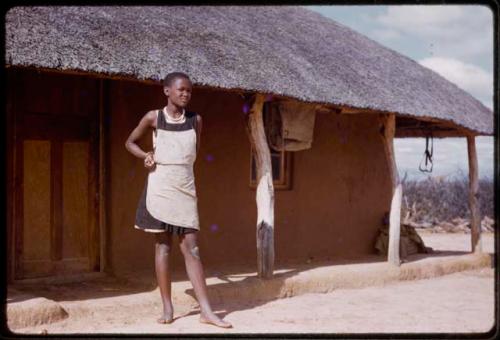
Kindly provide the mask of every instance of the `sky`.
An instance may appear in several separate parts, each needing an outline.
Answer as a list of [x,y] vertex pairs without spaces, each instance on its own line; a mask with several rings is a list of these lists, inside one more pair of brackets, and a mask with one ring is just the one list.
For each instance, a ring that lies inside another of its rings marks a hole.
[[[328,6],[302,6],[319,13],[364,35],[373,40],[414,60],[438,73],[475,97],[487,107],[493,110],[493,14],[488,7],[476,5],[367,5],[363,6],[343,5],[332,5]],[[431,173],[419,172],[419,163],[424,162],[425,138],[400,138],[394,140],[396,161],[401,178],[406,174],[408,179],[421,180],[429,177],[444,176],[448,178],[468,176],[468,166],[467,143],[465,138],[437,138],[433,140],[433,168]],[[476,147],[478,156],[479,178],[493,178],[494,170],[493,166],[494,158],[493,137],[476,137]]]

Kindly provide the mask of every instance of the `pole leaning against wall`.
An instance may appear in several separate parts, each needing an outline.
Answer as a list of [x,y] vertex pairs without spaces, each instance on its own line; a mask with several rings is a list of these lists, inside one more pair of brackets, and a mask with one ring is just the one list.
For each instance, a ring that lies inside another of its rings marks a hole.
[[274,264],[274,191],[270,151],[268,146],[263,123],[263,114],[262,114],[265,97],[263,94],[256,94],[248,116],[247,127],[248,136],[253,147],[257,174],[257,187],[256,191],[257,213],[257,228],[256,232],[257,242],[257,254],[258,276],[262,278],[271,278],[273,274]]
[[482,252],[480,220],[480,214],[478,202],[478,163],[475,142],[475,137],[472,135],[467,135],[468,156],[469,170],[469,200],[471,232],[471,244],[472,252]]
[[384,144],[384,149],[388,166],[392,190],[391,189],[392,196],[390,209],[389,228],[388,261],[390,263],[397,266],[401,265],[400,254],[400,222],[401,210],[402,188],[399,177],[395,160],[394,146],[395,124],[395,114],[382,114],[380,117],[380,131]]

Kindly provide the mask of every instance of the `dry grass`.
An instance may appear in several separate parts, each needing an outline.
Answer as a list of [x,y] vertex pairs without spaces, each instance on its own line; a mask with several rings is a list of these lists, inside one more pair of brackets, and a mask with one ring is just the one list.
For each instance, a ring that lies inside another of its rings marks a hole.
[[[404,177],[402,181],[403,187],[403,194],[402,215],[405,216],[409,212],[411,216],[411,220],[418,223],[427,223],[436,224],[442,221],[450,221],[456,218],[470,219],[470,212],[468,203],[469,191],[469,181],[467,176],[460,172],[457,176],[449,178],[443,177],[430,177],[425,180],[418,181],[408,180]],[[494,188],[492,179],[479,179],[479,202],[481,217],[487,216],[493,218],[494,214]]]

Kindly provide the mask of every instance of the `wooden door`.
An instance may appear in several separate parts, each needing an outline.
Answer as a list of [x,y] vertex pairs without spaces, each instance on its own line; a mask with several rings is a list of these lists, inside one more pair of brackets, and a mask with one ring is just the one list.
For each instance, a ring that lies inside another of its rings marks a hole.
[[13,109],[15,113],[15,216],[14,227],[15,257],[14,261],[15,279],[51,276],[99,270],[98,206],[97,183],[98,164],[96,123],[98,115],[97,81],[91,78],[22,71],[16,73],[14,102]]

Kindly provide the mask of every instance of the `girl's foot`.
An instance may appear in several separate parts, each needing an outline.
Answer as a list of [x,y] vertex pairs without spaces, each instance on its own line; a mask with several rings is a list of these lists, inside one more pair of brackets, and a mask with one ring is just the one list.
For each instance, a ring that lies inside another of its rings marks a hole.
[[163,324],[167,324],[172,323],[173,319],[173,309],[171,308],[167,308],[169,309],[164,309],[163,316],[158,319],[157,318],[157,322]]
[[211,324],[219,327],[226,328],[232,328],[232,324],[221,319],[216,315],[213,313],[207,314],[201,313],[199,321],[202,323]]
[[173,318],[171,317],[162,317],[158,319],[157,318],[157,322],[161,324],[169,324],[173,322]]

